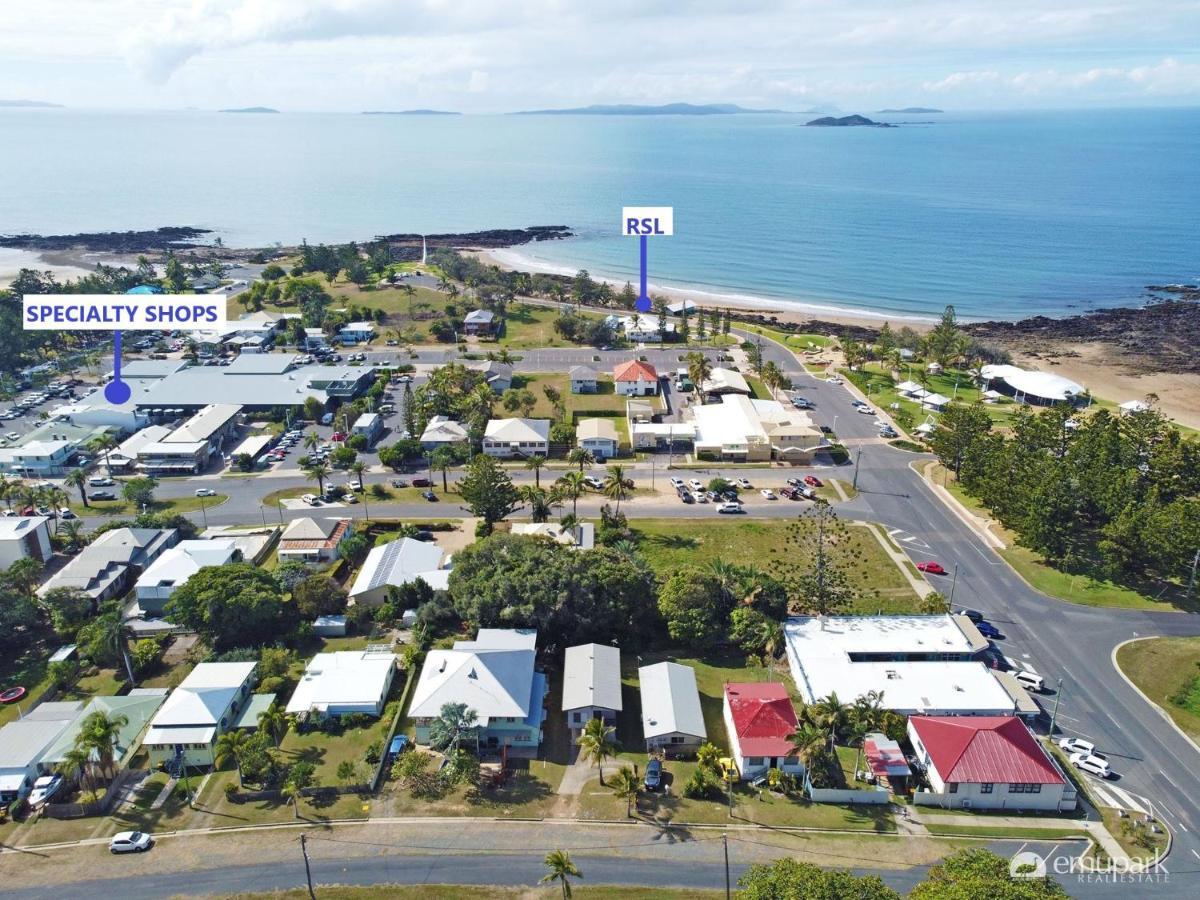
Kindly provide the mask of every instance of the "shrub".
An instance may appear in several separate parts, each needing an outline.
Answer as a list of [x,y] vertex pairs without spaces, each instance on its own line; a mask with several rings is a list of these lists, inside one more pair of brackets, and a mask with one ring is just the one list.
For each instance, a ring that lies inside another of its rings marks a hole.
[[283,676],[272,676],[262,680],[259,685],[259,692],[264,693],[280,693],[287,682]]
[[368,763],[372,765],[378,764],[382,753],[382,740],[376,740],[367,746],[365,754],[365,758]]
[[715,780],[706,768],[700,767],[695,770],[692,776],[684,787],[683,792],[685,797],[692,799],[707,799],[716,792],[717,785]]

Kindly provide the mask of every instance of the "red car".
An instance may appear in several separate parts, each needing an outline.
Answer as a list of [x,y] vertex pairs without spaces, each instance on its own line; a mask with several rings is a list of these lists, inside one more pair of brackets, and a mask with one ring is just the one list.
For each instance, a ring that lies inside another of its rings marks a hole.
[[930,561],[916,564],[916,568],[922,572],[938,575],[946,575],[946,570],[937,562]]
[[346,435],[342,432],[338,431],[333,433],[331,437],[331,441],[338,442],[346,440]]
[[822,481],[814,475],[807,475],[803,478],[806,484],[812,487],[822,487],[823,485]]

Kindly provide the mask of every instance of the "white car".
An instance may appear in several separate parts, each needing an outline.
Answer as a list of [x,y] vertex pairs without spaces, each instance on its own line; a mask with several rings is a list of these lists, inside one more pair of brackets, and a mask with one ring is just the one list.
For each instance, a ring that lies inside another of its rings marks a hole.
[[837,376],[829,376],[824,379],[826,383],[835,384],[839,385],[843,383],[842,379]]
[[1096,755],[1096,748],[1094,743],[1078,738],[1064,738],[1057,741],[1059,747],[1068,754],[1081,753],[1088,755]]
[[703,491],[697,490],[692,492],[692,496],[696,503],[707,503],[708,499],[707,494]]
[[684,487],[684,483],[683,480],[677,477],[671,477],[669,481],[673,488],[677,489]]
[[1101,757],[1081,752],[1070,754],[1070,762],[1078,769],[1101,778],[1109,778],[1111,774],[1107,760]]
[[300,497],[302,502],[308,505],[316,505],[317,499],[316,495],[310,493],[306,493]]
[[9,440],[17,440],[20,438],[20,434],[16,432],[10,432],[4,435]]
[[718,513],[725,514],[740,514],[744,513],[744,509],[737,503],[728,502],[717,505],[716,509]]
[[205,488],[195,489],[195,496],[200,497],[212,497],[217,495],[216,490]]
[[344,503],[353,505],[358,503],[359,501],[357,497],[354,493],[344,493],[341,498]]
[[604,480],[596,476],[585,476],[584,482],[590,487],[596,490],[603,490],[605,486]]
[[76,519],[76,514],[68,507],[63,507],[59,509],[59,517],[65,520]]
[[89,486],[94,487],[107,487],[115,485],[115,481],[110,477],[93,477],[89,479]]
[[868,406],[864,405],[860,405],[856,407],[858,413],[868,415],[875,415],[875,411]]
[[111,853],[144,852],[150,849],[154,844],[153,838],[150,834],[138,831],[128,831],[115,834],[110,840],[109,848]]
[[703,483],[697,479],[694,478],[689,480],[688,485],[695,491],[702,491],[704,487]]
[[765,499],[769,500],[773,500],[777,499],[777,496],[772,489],[761,489],[760,493]]
[[748,490],[752,489],[751,483],[748,479],[744,478],[736,478],[736,483],[740,488],[744,490]]

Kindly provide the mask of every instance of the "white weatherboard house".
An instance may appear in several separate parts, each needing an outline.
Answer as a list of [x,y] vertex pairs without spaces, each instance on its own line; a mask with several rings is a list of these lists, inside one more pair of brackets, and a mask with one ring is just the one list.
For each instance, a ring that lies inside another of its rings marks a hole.
[[548,455],[550,422],[544,419],[509,418],[488,420],[481,448],[484,454],[498,458],[527,457],[535,455]]
[[216,539],[212,540],[185,540],[165,552],[141,574],[134,585],[138,606],[143,614],[161,615],[166,603],[177,589],[183,585],[200,569],[240,561],[241,553],[233,539]]
[[613,375],[614,381],[614,390],[616,394],[627,396],[648,396],[658,394],[659,386],[659,377],[656,369],[648,363],[638,360],[631,360],[614,367]]
[[567,648],[565,652],[562,705],[572,737],[576,738],[590,720],[597,717],[612,726],[616,726],[617,714],[623,709],[620,668],[620,652],[618,648],[599,644],[586,644]]
[[251,690],[254,683],[256,662],[212,662],[198,664],[170,695],[151,722],[142,744],[148,751],[151,767],[176,759],[176,748],[182,749],[184,761],[188,766],[212,766],[213,750],[218,737],[234,727],[252,695]]
[[317,654],[310,661],[286,708],[288,714],[313,714],[335,716],[358,713],[374,716],[381,716],[396,670],[396,657],[390,650],[376,651],[368,649]]
[[594,368],[582,365],[577,365],[569,369],[568,374],[570,385],[570,391],[575,394],[596,393],[598,388],[598,374]]
[[870,691],[880,691],[882,707],[907,715],[1007,715],[1031,701],[1021,688],[1007,686],[977,657],[989,645],[965,616],[933,615],[797,617],[786,620],[784,628],[789,666],[803,702],[812,703],[833,693],[848,702]]
[[374,443],[383,431],[383,419],[378,413],[365,413],[357,418],[351,429],[352,434],[365,436],[369,443]]
[[381,606],[386,599],[388,587],[398,587],[421,578],[435,590],[443,590],[448,587],[449,569],[440,569],[443,552],[436,544],[405,537],[371,549],[349,593],[351,603],[361,603],[376,607]]
[[475,712],[478,726],[476,736],[481,749],[517,748],[536,749],[541,741],[541,730],[545,715],[543,707],[547,686],[545,675],[535,670],[536,630],[480,629],[475,641],[456,641],[452,650],[429,650],[410,704],[409,715],[414,720],[417,743],[428,744],[429,726],[446,704],[462,703]]
[[1055,760],[1038,742],[1024,723],[1014,716],[980,717],[937,717],[911,716],[908,723],[908,735],[916,756],[926,767],[930,788],[916,792],[916,804],[955,808],[1073,810],[1077,803],[1076,791]]
[[616,456],[619,443],[619,438],[616,427],[612,420],[608,418],[595,417],[581,420],[577,426],[576,435],[578,446],[591,452],[596,459],[602,461]]
[[446,446],[465,443],[470,439],[467,429],[459,423],[446,416],[436,415],[430,419],[420,437],[420,442],[423,449],[431,450]]
[[670,661],[639,668],[639,679],[644,737],[648,751],[663,750],[669,757],[694,753],[707,738],[694,669]]
[[41,562],[48,561],[52,554],[46,517],[35,516],[31,517],[0,517],[0,569],[6,569],[20,559],[31,558]]

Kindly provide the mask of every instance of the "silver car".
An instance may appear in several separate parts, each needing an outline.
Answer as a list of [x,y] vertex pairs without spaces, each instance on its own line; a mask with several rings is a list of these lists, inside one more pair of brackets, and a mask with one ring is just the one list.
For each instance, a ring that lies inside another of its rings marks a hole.
[[127,831],[118,833],[111,838],[109,848],[111,853],[144,852],[150,849],[154,843],[152,835],[138,831]]

